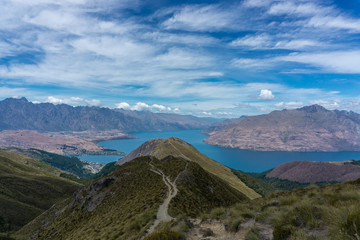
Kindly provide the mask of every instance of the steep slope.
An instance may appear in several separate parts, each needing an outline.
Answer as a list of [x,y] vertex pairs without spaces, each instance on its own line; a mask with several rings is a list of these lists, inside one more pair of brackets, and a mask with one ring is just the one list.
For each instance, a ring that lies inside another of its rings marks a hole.
[[17,130],[22,129],[42,131],[64,131],[109,130],[113,129],[120,130],[127,132],[142,131],[177,130],[186,129],[199,129],[207,127],[216,122],[216,119],[204,118],[198,118],[193,116],[189,116],[173,114],[160,114],[148,112],[144,112],[120,110],[113,110],[108,108],[92,107],[74,107],[64,104],[56,105],[48,103],[35,104],[28,102],[26,98],[17,99],[9,98],[0,102],[0,130]]
[[227,147],[245,149],[260,151],[360,151],[360,115],[354,112],[340,111],[330,111],[318,105],[313,105],[307,107],[291,110],[274,111],[269,114],[249,117],[234,125],[229,126],[221,130],[204,140],[205,143]]
[[75,190],[81,186],[81,185],[61,177],[62,172],[58,170],[46,163],[36,159],[32,159],[12,152],[0,151],[0,217],[6,221],[0,227],[4,231],[14,230],[24,225],[37,216],[49,208],[51,205],[72,195]]
[[342,182],[351,180],[355,180],[360,178],[360,166],[355,165],[351,164],[339,164],[324,162],[297,161],[292,161],[280,165],[275,168],[266,175],[266,177],[271,178],[276,178],[299,182],[302,183],[330,182]]
[[93,175],[87,166],[90,165],[76,157],[70,157],[49,152],[37,149],[24,149],[12,147],[6,147],[1,149],[3,150],[19,154],[30,158],[37,159],[41,160],[47,163],[56,168],[68,173],[76,176],[82,178],[92,177]]
[[251,199],[257,198],[261,196],[243,183],[230,169],[223,165],[209,158],[205,155],[196,150],[193,146],[186,142],[180,139],[173,137],[168,139],[156,139],[150,140],[146,142],[126,156],[118,161],[119,165],[132,160],[132,159],[143,156],[153,156],[159,159],[162,159],[168,156],[172,156],[179,157],[192,161],[200,165],[203,169],[216,176],[220,178],[234,188],[247,196]]
[[211,126],[206,129],[202,131],[203,134],[212,135],[221,130],[227,127],[235,124],[238,123],[247,117],[248,116],[242,116],[238,118],[229,119],[225,119],[224,121],[214,124],[216,125]]
[[155,220],[160,218],[160,222],[183,216],[195,216],[208,211],[215,207],[224,206],[229,206],[237,202],[243,201],[248,198],[234,189],[217,177],[202,169],[197,163],[181,158],[169,156],[161,160],[151,157],[141,157],[124,164],[109,175],[92,183],[78,191],[70,201],[66,204],[55,206],[46,213],[23,228],[17,235],[32,235],[35,231],[34,239],[137,239],[150,233]]

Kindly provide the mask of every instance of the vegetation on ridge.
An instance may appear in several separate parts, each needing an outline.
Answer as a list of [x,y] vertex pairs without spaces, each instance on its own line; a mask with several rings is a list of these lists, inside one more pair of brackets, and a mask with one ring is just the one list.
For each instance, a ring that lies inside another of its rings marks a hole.
[[138,148],[131,152],[129,155],[118,161],[119,165],[124,162],[129,161],[137,157],[144,156],[153,156],[159,159],[162,159],[168,156],[180,157],[198,164],[205,170],[210,173],[218,177],[224,181],[232,187],[245,195],[250,199],[252,199],[262,196],[245,184],[227,167],[211,159],[205,155],[199,152],[198,150],[188,143],[178,138],[172,137],[168,139],[153,139],[148,141],[143,144]]
[[228,231],[236,233],[247,226],[249,231],[244,239],[270,239],[272,236],[274,240],[292,239],[290,240],[301,239],[357,239],[360,235],[360,209],[359,205],[360,195],[360,179],[358,180],[334,185],[318,186],[313,185],[308,187],[291,191],[276,193],[264,198],[257,199],[247,203],[239,203],[230,208],[225,208],[214,209],[211,214],[204,217],[204,219],[214,219],[215,216],[222,221],[228,226]]

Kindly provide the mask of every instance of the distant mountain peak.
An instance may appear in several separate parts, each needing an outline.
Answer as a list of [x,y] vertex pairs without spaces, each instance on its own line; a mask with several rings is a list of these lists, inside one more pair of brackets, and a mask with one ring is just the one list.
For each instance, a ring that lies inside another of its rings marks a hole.
[[360,114],[347,112],[347,111],[328,110],[322,106],[316,104],[292,110],[282,111],[274,111],[268,114],[249,117],[244,120],[217,131],[203,141],[210,144],[227,147],[261,151],[340,151],[360,151],[360,136],[358,130],[360,127]]
[[330,111],[328,110],[322,106],[317,104],[313,104],[315,105],[305,106],[301,108],[298,109],[300,110],[311,113],[317,112]]
[[22,97],[20,98],[7,98],[3,100],[6,101],[21,102],[23,103],[30,102],[26,99],[28,98]]
[[151,156],[161,160],[171,156],[184,159],[199,164],[203,169],[216,176],[222,179],[235,189],[244,194],[250,199],[254,199],[260,196],[252,189],[247,186],[238,178],[234,174],[230,169],[225,166],[221,164],[216,162],[208,157],[199,152],[195,147],[185,141],[175,137],[171,137],[167,139],[156,138],[158,139],[152,139],[144,143],[139,147],[117,162],[118,165],[122,165],[135,159],[140,157],[144,157]]

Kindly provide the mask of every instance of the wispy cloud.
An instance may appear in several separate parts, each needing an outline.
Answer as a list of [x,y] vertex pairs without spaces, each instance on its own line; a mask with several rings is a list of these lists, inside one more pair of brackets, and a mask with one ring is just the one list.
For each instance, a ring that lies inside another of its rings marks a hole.
[[230,9],[219,4],[214,5],[195,5],[187,6],[179,8],[174,8],[170,10],[166,10],[167,14],[171,13],[171,17],[165,20],[161,25],[167,29],[183,29],[197,31],[216,31],[224,29],[230,29],[234,27],[234,21],[236,18],[236,11],[229,11]]
[[292,54],[277,59],[283,61],[296,62],[306,64],[317,67],[319,67],[321,71],[325,72],[348,73],[353,74],[360,73],[359,65],[360,63],[360,50],[354,50],[350,51],[343,51],[311,53],[306,53]]
[[[122,101],[129,104],[128,108],[134,108],[137,102],[142,103],[135,108],[162,111],[168,108],[200,115],[204,112],[210,113],[214,116],[237,114],[248,110],[261,112],[284,106],[307,104],[317,100],[317,95],[325,94],[323,101],[332,101],[335,96],[340,99],[339,108],[346,105],[350,90],[340,89],[342,85],[331,81],[331,74],[345,74],[360,75],[358,66],[360,62],[360,45],[358,38],[360,23],[359,17],[336,6],[336,2],[303,0],[299,1],[251,0],[236,2],[221,1],[216,4],[212,3],[177,4],[173,2],[158,3],[156,8],[146,1],[114,0],[105,1],[85,0],[36,0],[32,1],[4,0],[0,10],[0,90],[1,96],[32,96],[33,100],[60,103],[113,106]],[[325,74],[323,82],[310,75],[310,73]],[[102,103],[90,102],[85,99],[98,99]],[[55,88],[60,88],[63,92],[50,92]],[[240,103],[249,108],[240,108]],[[261,94],[262,89],[270,92]],[[333,90],[339,93],[327,94]],[[53,98],[47,99],[50,94]]]

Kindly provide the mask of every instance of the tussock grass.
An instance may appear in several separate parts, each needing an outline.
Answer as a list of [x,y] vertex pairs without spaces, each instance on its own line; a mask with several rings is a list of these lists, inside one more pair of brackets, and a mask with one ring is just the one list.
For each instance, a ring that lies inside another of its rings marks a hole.
[[[360,239],[360,180],[349,182],[334,185],[316,186],[312,186],[287,192],[279,192],[270,196],[261,199],[257,199],[247,203],[237,204],[227,209],[221,208],[213,210],[208,216],[208,218],[219,218],[229,225],[229,230],[236,231],[236,226],[241,223],[241,219],[254,218],[257,224],[269,224],[272,226],[274,239],[305,239],[314,240],[318,239],[351,240],[356,240]],[[246,239],[262,239],[261,233],[256,227],[247,233]]]

